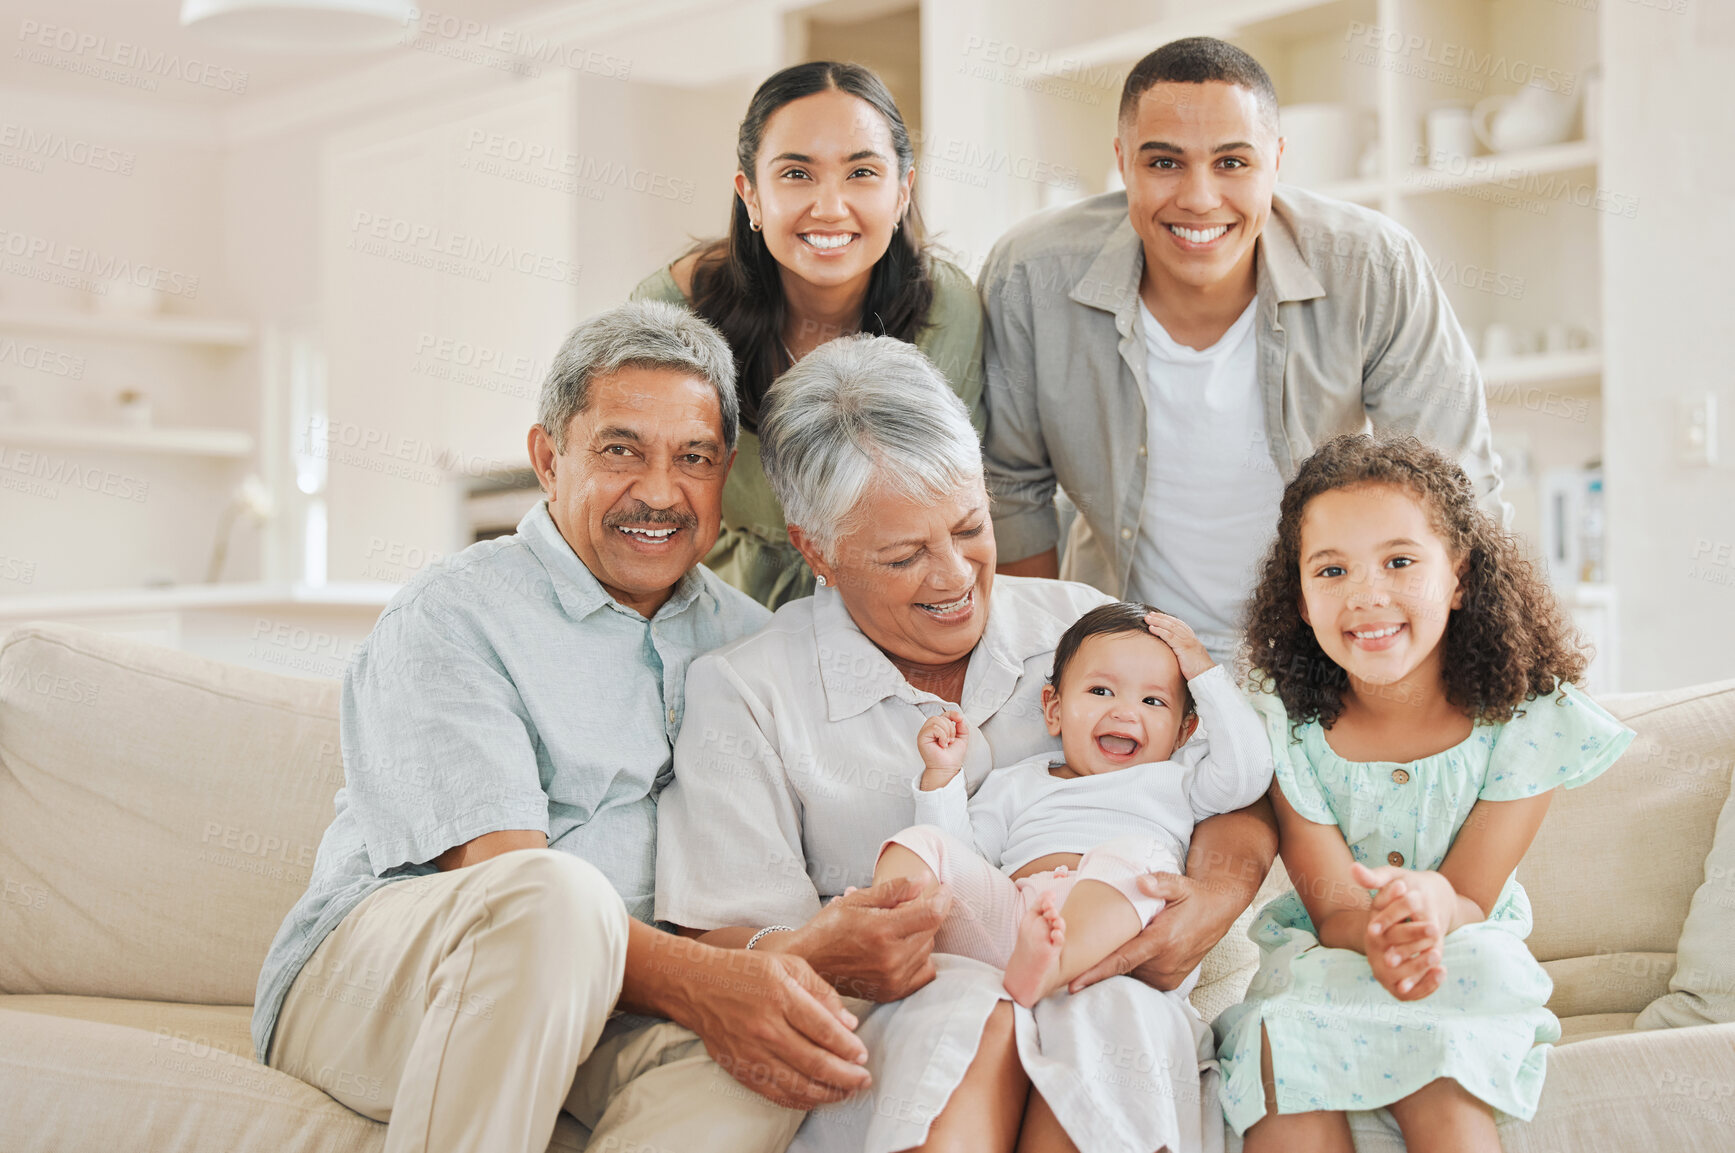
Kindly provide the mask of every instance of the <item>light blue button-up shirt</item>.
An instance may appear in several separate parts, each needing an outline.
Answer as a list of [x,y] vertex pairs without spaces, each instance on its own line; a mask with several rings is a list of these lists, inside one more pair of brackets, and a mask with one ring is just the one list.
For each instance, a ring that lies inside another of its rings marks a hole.
[[613,599],[576,556],[540,502],[510,536],[477,544],[413,581],[395,596],[346,670],[340,718],[346,784],[335,796],[336,817],[323,836],[307,892],[288,914],[267,955],[258,984],[252,1027],[258,1058],[265,1062],[280,1007],[294,979],[321,941],[365,896],[394,881],[436,872],[433,857],[484,834],[504,830],[542,830],[551,847],[583,858],[608,876],[633,917],[649,922],[653,911],[658,793],[672,773],[672,749],[684,712],[686,671],[693,658],[751,632],[770,618],[765,609],[700,566],[688,572],[650,620]]

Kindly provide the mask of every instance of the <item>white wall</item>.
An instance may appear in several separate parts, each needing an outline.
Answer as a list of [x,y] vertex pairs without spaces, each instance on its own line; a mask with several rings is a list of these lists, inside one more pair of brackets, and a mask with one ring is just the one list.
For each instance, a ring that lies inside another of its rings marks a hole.
[[[368,561],[392,545],[445,554],[458,546],[455,509],[467,482],[522,464],[539,372],[571,316],[580,269],[572,240],[569,195],[534,183],[538,177],[556,177],[571,115],[565,76],[511,90],[376,120],[330,139],[324,152],[320,227],[322,330],[329,367],[329,419],[289,430],[328,462],[330,575],[334,579],[364,578]],[[556,169],[521,159],[531,147],[545,149]],[[483,363],[480,349],[494,350],[495,358]],[[523,365],[516,375],[495,366]]]
[[1045,76],[1042,69],[1053,32],[1045,27],[1041,7],[984,0],[925,0],[921,9],[922,53],[923,147],[916,184],[925,222],[943,249],[974,276],[996,240],[1015,222],[1043,208],[1100,188],[1100,174],[1110,164],[1108,136],[1079,145],[1073,129],[1082,117],[1087,123],[1116,98],[1105,90]]
[[259,529],[244,525],[237,533],[236,552],[246,556],[256,541],[260,576],[273,581],[295,581],[307,576],[304,521],[309,498],[296,489],[287,442],[292,419],[289,398],[292,341],[317,348],[321,282],[318,244],[320,150],[325,135],[312,128],[232,143],[223,153],[221,226],[226,270],[235,310],[255,321],[260,336],[243,363],[258,404],[259,470],[276,504],[274,520]]
[[[165,311],[179,315],[235,315],[220,230],[222,160],[214,115],[141,96],[93,98],[12,90],[0,97],[0,122],[7,134],[0,166],[1,246],[8,254],[0,268],[0,308],[86,313],[102,309],[122,291],[116,280],[165,272]],[[0,597],[201,579],[219,512],[246,465],[227,460],[76,448],[39,448],[0,440],[0,556],[32,567],[30,580],[0,578]],[[247,352],[0,328],[0,382],[17,400],[11,423],[119,424],[115,393],[130,388],[147,394],[158,426],[253,427],[255,412]],[[31,349],[48,349],[57,365],[77,365],[77,377],[41,371],[21,362],[41,360]],[[228,575],[243,578],[256,572],[249,547],[238,548]],[[70,158],[101,155],[100,163],[79,164]],[[50,283],[43,276],[77,279],[77,284]],[[18,567],[0,562],[0,574]]]
[[[1620,590],[1626,687],[1652,689],[1735,675],[1735,406],[1729,373],[1729,270],[1735,263],[1735,105],[1730,98],[1730,78],[1735,75],[1735,5],[1711,2],[1653,6],[1605,0],[1602,7],[1607,116],[1605,180],[1612,191],[1639,198],[1636,217],[1605,216],[1600,226],[1607,274],[1605,395],[1611,577]],[[1722,460],[1713,468],[1687,466],[1677,456],[1682,405],[1710,394],[1719,401]]]
[[575,90],[574,149],[593,158],[611,174],[598,199],[583,198],[573,201],[575,242],[587,269],[577,300],[580,317],[620,303],[640,280],[684,252],[694,241],[719,236],[726,230],[733,197],[737,127],[760,75],[686,87],[640,81],[623,84],[594,80],[582,81]]
[[[665,26],[596,37],[595,46],[633,64],[627,77],[558,69],[533,82],[455,65],[450,84],[392,102],[358,81],[356,114],[327,92],[328,119],[295,126],[295,103],[279,100],[262,114],[171,106],[131,92],[92,98],[7,92],[0,120],[117,147],[134,157],[125,176],[62,163],[0,165],[1,228],[198,275],[199,296],[169,300],[171,310],[252,318],[261,334],[253,348],[228,352],[38,336],[86,363],[81,382],[22,368],[0,351],[0,377],[35,419],[100,420],[120,386],[145,386],[160,423],[255,428],[267,441],[257,462],[223,463],[163,457],[56,454],[150,484],[142,504],[61,487],[53,498],[0,487],[0,596],[200,578],[218,512],[233,484],[252,466],[271,479],[283,508],[263,540],[242,529],[228,576],[299,576],[304,497],[295,491],[288,446],[295,440],[286,367],[295,341],[326,356],[332,418],[387,440],[362,455],[380,464],[431,445],[459,465],[431,483],[392,477],[361,464],[329,469],[331,577],[410,575],[378,563],[376,543],[429,555],[462,546],[453,511],[469,472],[493,462],[517,467],[541,371],[570,324],[621,299],[642,276],[726,223],[736,126],[754,84],[785,59],[781,0],[768,0]],[[1493,228],[1436,211],[1444,232],[1481,238],[1461,255],[1520,272],[1562,246],[1587,255],[1565,275],[1568,305],[1603,316],[1606,367],[1601,415],[1609,501],[1610,578],[1620,589],[1624,686],[1651,689],[1735,672],[1735,395],[1723,370],[1722,267],[1735,260],[1735,118],[1728,95],[1735,64],[1735,3],[1604,0],[1594,15],[1606,73],[1605,189],[1639,201],[1636,218],[1561,210],[1545,219],[1495,216]],[[999,235],[1033,210],[1102,188],[1119,84],[1107,68],[1067,69],[1066,46],[1166,14],[1134,0],[1078,6],[1025,0],[923,0],[920,13],[923,152],[917,185],[928,227],[973,272]],[[513,273],[482,282],[351,250],[356,211],[388,214],[515,245],[581,266],[575,285]],[[1498,415],[1503,437],[1534,450],[1537,468],[1582,462],[1598,450],[1594,402],[1579,426],[1519,412]],[[1722,461],[1712,468],[1684,465],[1678,455],[1686,406],[1710,394],[1720,400]],[[0,270],[0,306],[85,307],[91,295]],[[1535,39],[1559,14],[1504,0],[1478,15],[1502,36]],[[1540,326],[1542,298],[1513,302],[1458,295],[1467,325],[1498,318]],[[487,155],[473,131],[547,145],[555,170]],[[428,337],[455,348],[494,348],[508,370],[470,367],[421,346]],[[710,46],[680,57],[663,50],[677,40]],[[1572,56],[1588,35],[1550,48]]]
[[[673,258],[695,238],[718,234],[727,221],[736,124],[751,92],[750,82],[724,80],[694,88],[584,74],[560,74],[404,114],[375,118],[330,140],[324,151],[319,234],[322,334],[329,365],[329,424],[315,431],[329,462],[329,576],[334,579],[407,577],[393,556],[433,557],[465,546],[457,506],[479,476],[527,467],[524,438],[535,419],[535,396],[555,350],[578,320],[623,301],[639,280]],[[448,259],[436,246],[479,254],[498,244],[522,253],[530,271],[512,270],[466,255]],[[427,241],[395,242],[407,227],[435,230]]]

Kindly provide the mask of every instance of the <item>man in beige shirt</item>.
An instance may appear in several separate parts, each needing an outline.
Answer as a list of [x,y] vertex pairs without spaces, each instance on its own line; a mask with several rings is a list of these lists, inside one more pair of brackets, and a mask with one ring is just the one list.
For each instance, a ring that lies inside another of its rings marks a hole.
[[[1222,41],[1201,37],[1173,42],[1144,58],[1125,81],[1115,152],[1126,187],[1024,222],[1002,238],[986,261],[979,283],[986,314],[986,458],[1002,572],[1082,580],[1120,597],[1149,601],[1189,621],[1219,661],[1233,656],[1245,601],[1275,525],[1283,484],[1318,443],[1337,433],[1364,429],[1417,436],[1459,458],[1492,512],[1505,517],[1479,373],[1471,350],[1416,240],[1387,216],[1275,183],[1283,147],[1272,81],[1252,57]],[[1057,485],[1078,508],[1060,562]]]

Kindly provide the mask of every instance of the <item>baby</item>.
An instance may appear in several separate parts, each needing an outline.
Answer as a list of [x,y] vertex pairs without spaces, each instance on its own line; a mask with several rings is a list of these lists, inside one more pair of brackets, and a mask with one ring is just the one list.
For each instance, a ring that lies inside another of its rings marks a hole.
[[[966,719],[954,710],[929,719],[917,734],[924,768],[916,795],[917,825],[895,835],[882,846],[873,879],[913,878],[925,886],[947,883],[956,899],[934,947],[939,951],[967,955],[1005,969],[1004,989],[1027,1008],[1081,974],[1139,933],[1164,903],[1140,891],[1137,879],[1151,872],[1181,873],[1195,821],[1250,805],[1266,792],[1273,774],[1272,755],[1262,722],[1225,670],[1216,665],[1186,623],[1143,605],[1118,602],[1092,609],[1067,629],[1055,649],[1053,672],[1041,695],[1047,730],[1062,740],[1061,759],[1048,753],[989,773],[969,799],[961,772],[969,734]],[[1187,745],[1202,716],[1208,726],[1209,750]]]

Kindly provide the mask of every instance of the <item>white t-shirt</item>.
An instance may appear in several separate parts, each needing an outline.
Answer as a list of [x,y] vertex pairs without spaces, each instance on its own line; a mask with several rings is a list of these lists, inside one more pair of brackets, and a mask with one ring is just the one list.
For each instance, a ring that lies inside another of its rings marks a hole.
[[1188,683],[1209,741],[1196,737],[1173,752],[1170,760],[1134,765],[1111,772],[1065,779],[1052,776],[1048,767],[1061,760],[1059,753],[1044,753],[989,773],[972,795],[964,771],[938,789],[922,791],[919,775],[912,783],[917,823],[934,825],[975,846],[986,859],[1010,875],[1037,858],[1053,853],[1080,853],[1119,837],[1143,837],[1164,844],[1180,864],[1186,860],[1195,823],[1211,816],[1244,808],[1267,792],[1274,772],[1272,749],[1263,721],[1222,665],[1215,665]]
[[1256,359],[1255,299],[1215,344],[1200,351],[1175,342],[1141,300],[1140,315],[1147,356],[1147,487],[1127,593],[1129,599],[1147,602],[1189,623],[1216,661],[1229,662],[1239,642],[1243,611],[1277,524],[1284,483],[1270,454]]

